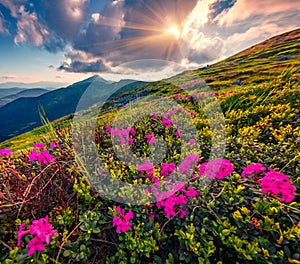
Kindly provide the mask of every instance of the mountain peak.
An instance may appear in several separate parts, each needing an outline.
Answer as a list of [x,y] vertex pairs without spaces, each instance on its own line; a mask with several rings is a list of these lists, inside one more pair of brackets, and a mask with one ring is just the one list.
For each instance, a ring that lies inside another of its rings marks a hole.
[[94,75],[84,80],[85,82],[89,81],[93,82],[91,81],[95,81],[104,83],[108,84],[113,82],[111,82],[106,80],[98,75]]

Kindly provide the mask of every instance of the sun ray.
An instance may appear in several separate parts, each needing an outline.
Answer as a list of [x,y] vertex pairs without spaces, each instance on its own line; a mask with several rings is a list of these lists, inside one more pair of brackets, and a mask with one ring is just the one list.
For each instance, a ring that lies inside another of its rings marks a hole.
[[93,43],[92,46],[95,50],[99,49],[99,54],[107,54],[106,57],[114,56],[119,52],[126,54],[130,54],[135,58],[135,52],[144,53],[145,57],[151,57],[162,59],[175,60],[183,58],[184,53],[182,45],[183,39],[182,29],[184,28],[184,22],[187,14],[182,13],[177,0],[176,2],[169,6],[164,5],[160,2],[153,1],[151,4],[143,2],[145,13],[133,8],[128,9],[130,20],[125,16],[125,21],[120,19],[116,19],[105,17],[98,19],[96,24],[109,27],[119,27],[121,32],[126,34],[120,35],[120,39],[96,43]]

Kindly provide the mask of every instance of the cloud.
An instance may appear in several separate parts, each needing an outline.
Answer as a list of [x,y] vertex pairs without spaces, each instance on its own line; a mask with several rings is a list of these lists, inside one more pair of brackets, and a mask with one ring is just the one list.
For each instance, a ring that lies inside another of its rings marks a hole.
[[41,10],[40,14],[43,19],[45,24],[58,36],[65,41],[71,41],[77,36],[80,31],[80,29],[84,22],[89,12],[89,0],[50,0],[52,1],[44,0],[39,0],[40,3],[36,2],[37,7]]
[[124,1],[113,1],[112,3],[106,4],[102,12],[104,14],[96,13],[91,14],[91,18],[85,30],[82,31],[79,35],[74,41],[74,49],[85,51],[94,54],[95,56],[99,56],[107,54],[107,52],[111,52],[115,46],[117,41],[121,39],[121,35],[120,34],[123,26],[125,25],[123,7],[124,9]]
[[14,75],[10,75],[8,76],[0,76],[0,79],[4,81],[13,80],[18,77]]
[[66,56],[66,58],[62,65],[58,67],[58,70],[63,70],[69,72],[94,72],[92,73],[101,72],[105,72],[109,71],[109,67],[106,66],[103,60],[83,51],[75,50],[70,50]]
[[205,36],[202,32],[198,32],[195,38],[195,35],[191,37],[191,41],[186,41],[186,46],[188,51],[186,55],[186,58],[191,62],[202,64],[220,59],[223,56],[225,49],[224,50],[225,45],[223,39],[219,37],[209,37]]
[[249,41],[252,41],[256,39],[267,38],[270,36],[278,35],[278,34],[286,32],[287,30],[291,30],[294,29],[294,25],[289,28],[283,28],[279,26],[276,24],[264,24],[263,27],[259,26],[252,27],[246,31],[241,33],[236,33],[226,39],[227,44],[231,45],[235,43],[238,44],[242,42],[246,42],[249,43]]
[[209,21],[209,16],[211,12],[210,6],[215,3],[215,0],[199,0],[196,6],[189,15],[187,19],[184,31],[188,30],[190,28],[194,28],[200,29],[204,27],[204,25],[208,23]]
[[[236,52],[264,39],[296,27],[299,23],[300,6],[298,0],[250,0],[157,0],[104,0],[96,4],[96,0],[4,0],[0,0],[0,9],[4,6],[4,15],[0,15],[0,33],[8,33],[6,23],[14,24],[9,28],[17,44],[22,42],[41,47],[53,53],[60,51],[65,51],[65,59],[57,69],[69,72],[113,72],[116,67],[125,63],[135,72],[150,69],[143,67],[135,67],[129,62],[147,60],[159,60],[172,61],[182,65],[197,66],[221,59],[226,55]],[[180,32],[177,37],[167,33],[169,27],[175,26]]]
[[268,23],[270,24],[265,24],[262,26],[255,26],[250,28],[244,32],[238,33],[236,33],[230,36],[226,39],[226,44],[227,50],[230,50],[230,54],[227,55],[230,55],[236,52],[246,48],[259,42],[263,39],[267,39],[272,36],[281,34],[287,31],[289,31],[295,29],[296,27],[295,25],[291,25],[287,27],[282,27],[274,23]]
[[105,65],[101,59],[94,62],[89,62],[77,61],[75,60],[68,64],[65,63],[58,68],[60,70],[64,70],[68,72],[82,72],[80,73],[89,72],[94,73],[107,72],[108,68]]
[[25,42],[38,46],[40,46],[44,44],[49,36],[49,31],[40,23],[39,22],[36,14],[32,13],[26,12],[24,6],[21,6],[18,12],[20,14],[20,18],[17,23],[18,29],[17,34],[14,39],[15,43],[17,44],[21,42]]
[[106,4],[102,11],[91,14],[89,23],[85,30],[84,29],[75,41],[73,46],[74,50],[81,50],[103,59],[110,68],[126,62],[140,60],[155,59],[181,61],[180,47],[180,43],[175,43],[170,37],[163,34],[163,30],[175,23],[181,24],[197,4],[197,0],[191,0],[183,4],[180,0],[167,0],[163,1],[154,0],[150,1],[140,0],[119,0]]
[[0,11],[0,33],[8,33],[8,32],[4,25],[5,25],[5,21],[2,13]]
[[210,9],[210,13],[209,15],[210,19],[214,19],[214,18],[225,10],[230,8],[235,4],[237,0],[218,0],[210,4],[209,9]]
[[18,16],[18,11],[21,5],[25,4],[26,2],[26,0],[0,0],[0,4],[1,4],[10,11],[10,15],[15,18],[19,17]]
[[220,25],[225,26],[231,26],[237,23],[252,17],[263,16],[280,13],[289,12],[298,10],[298,13],[300,9],[299,0],[288,0],[284,1],[280,0],[263,0],[265,1],[257,0],[237,0],[235,4],[231,7],[233,8],[225,9],[216,19]]
[[182,38],[183,45],[181,49],[184,51],[184,56],[188,61],[188,63],[192,63],[205,64],[203,63],[214,61],[222,57],[225,50],[224,48],[225,44],[222,37],[218,36],[214,30],[207,30],[212,22],[212,13],[216,11],[217,4],[220,4],[220,1],[212,0],[203,0],[198,2],[196,6],[190,13],[185,21],[185,25],[183,29]]

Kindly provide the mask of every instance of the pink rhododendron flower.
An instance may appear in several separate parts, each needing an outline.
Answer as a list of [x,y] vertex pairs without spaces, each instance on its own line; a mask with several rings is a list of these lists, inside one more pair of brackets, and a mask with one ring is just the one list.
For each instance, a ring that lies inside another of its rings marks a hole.
[[181,219],[185,217],[187,210],[188,209],[183,210],[185,209],[179,209],[179,214],[180,212],[179,216]]
[[113,226],[116,226],[116,232],[118,233],[123,232],[127,232],[130,228],[133,225],[128,221],[130,220],[134,217],[133,213],[130,209],[126,214],[124,209],[122,209],[118,206],[117,208],[116,206],[116,212],[119,214],[114,215],[113,218]]
[[17,236],[18,238],[17,242],[17,246],[20,247],[21,242],[21,238],[25,235],[29,234],[30,231],[28,230],[23,231],[23,229],[26,224],[27,223],[24,223],[20,225]]
[[120,144],[124,144],[125,142],[124,138],[124,134],[123,129],[117,128],[111,128],[111,136],[115,137],[119,136],[120,142]]
[[194,140],[193,138],[189,140],[189,144],[190,146],[194,145],[196,141],[195,142],[195,138]]
[[36,251],[43,251],[45,248],[42,242],[38,237],[34,237],[31,241],[28,242],[28,247],[29,249],[27,254],[29,255],[27,256],[32,256],[35,252]]
[[162,119],[162,123],[169,128],[171,127],[172,123],[172,121],[164,117]]
[[28,256],[29,256],[33,255],[35,251],[42,251],[45,249],[43,243],[49,244],[50,242],[50,238],[56,234],[57,230],[53,230],[51,224],[49,224],[48,220],[48,216],[45,217],[38,220],[33,220],[28,230],[23,230],[25,223],[21,224],[19,228],[18,235],[18,239],[17,246],[20,246],[22,236],[26,235],[30,233],[33,237],[28,243]]
[[[31,154],[28,155],[30,162],[39,161],[37,162],[41,165],[44,165],[55,161],[54,158],[55,157],[51,155],[48,150],[43,150],[43,149],[45,146],[45,144],[41,143],[35,143],[34,145],[34,149]],[[57,143],[53,142],[50,144],[54,143],[56,144]]]
[[193,165],[201,160],[197,154],[190,154],[188,155],[187,155],[183,162],[178,166],[178,172],[182,174],[183,173],[185,173],[193,169],[192,166]]
[[138,167],[138,172],[148,172],[153,173],[155,167],[152,163],[147,160],[146,161],[144,164],[139,164]]
[[4,149],[0,149],[0,156],[8,156],[12,154],[12,153],[11,149],[5,148]]
[[200,175],[205,175],[209,177],[209,178],[213,178],[222,179],[229,175],[233,172],[234,168],[230,161],[228,160],[223,160],[220,158],[202,164],[200,168]]
[[105,126],[105,130],[107,133],[111,133],[111,127],[108,125]]
[[251,164],[244,169],[241,175],[241,176],[245,178],[247,174],[248,175],[249,175],[260,172],[260,171],[264,171],[267,169],[260,163],[255,163]]
[[186,194],[191,200],[197,195],[197,191],[191,186],[190,185],[187,192],[186,190]]
[[163,163],[161,166],[161,175],[165,177],[169,175],[169,174],[174,172],[176,168],[176,164],[172,163]]
[[60,145],[56,142],[51,142],[49,147],[51,148],[49,149],[58,148],[59,146]]
[[156,140],[154,136],[149,134],[150,135],[147,135],[145,136],[147,140],[147,143],[150,144],[155,144],[156,142]]
[[55,235],[56,231],[57,230],[52,230],[52,228],[51,224],[49,224],[48,220],[48,216],[44,217],[46,218],[42,218],[38,220],[33,220],[31,225],[29,226],[29,230],[31,235],[35,235],[44,242],[46,242],[46,244],[49,244],[50,242],[50,238]]
[[132,128],[125,129],[121,127],[122,128],[111,128],[110,130],[111,136],[116,137],[118,136],[120,141],[120,144],[123,145],[127,142],[127,143],[132,144],[133,141],[132,140],[129,136],[129,134],[135,136],[136,134],[135,130]]
[[41,150],[45,147],[45,144],[43,143],[35,143],[33,146],[34,149],[38,149],[37,148]]
[[180,194],[177,196],[174,194],[166,198],[165,200],[159,201],[156,204],[157,208],[159,209],[163,207],[166,217],[170,218],[171,217],[176,215],[176,207],[180,206],[181,205],[185,205],[187,202],[184,195],[182,194]]
[[129,130],[129,134],[131,134],[133,136],[137,135],[136,134],[136,132],[134,128],[130,128]]
[[45,165],[47,164],[55,161],[53,156],[47,151],[49,150],[45,150],[41,152],[40,153],[35,150],[34,149],[32,153],[28,155],[30,162],[39,161],[37,162],[41,165]]
[[157,114],[153,114],[152,117],[152,119],[156,120],[157,118]]
[[176,138],[177,137],[180,137],[181,133],[180,130],[177,130],[175,133]]
[[174,111],[173,110],[169,110],[169,114],[170,116],[174,116]]
[[37,160],[39,153],[35,150],[34,149],[32,153],[28,155],[30,163],[31,162],[33,162]]
[[53,156],[47,151],[49,150],[45,150],[43,151],[38,155],[37,160],[39,164],[43,165],[54,162],[55,161]]
[[288,203],[294,200],[295,196],[295,193],[297,189],[292,185],[291,184],[291,180],[288,179],[287,175],[284,174],[280,172],[276,172],[275,170],[271,169],[266,173],[264,177],[259,180],[258,181],[262,189],[262,193],[268,194],[270,193],[277,196],[281,195],[280,201]]
[[180,106],[182,107],[178,107],[177,110],[177,111],[181,112],[184,111],[184,107]]

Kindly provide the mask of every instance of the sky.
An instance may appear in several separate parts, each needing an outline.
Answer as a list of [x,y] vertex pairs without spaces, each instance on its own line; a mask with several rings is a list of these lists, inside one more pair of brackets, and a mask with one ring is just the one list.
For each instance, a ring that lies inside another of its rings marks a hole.
[[103,78],[115,81],[126,78],[148,80],[160,79],[174,75],[187,69],[194,69],[223,59],[275,35],[300,27],[300,0],[113,0],[0,0],[0,83],[13,82],[23,82],[28,83],[45,81],[70,84],[76,81],[98,74]]

